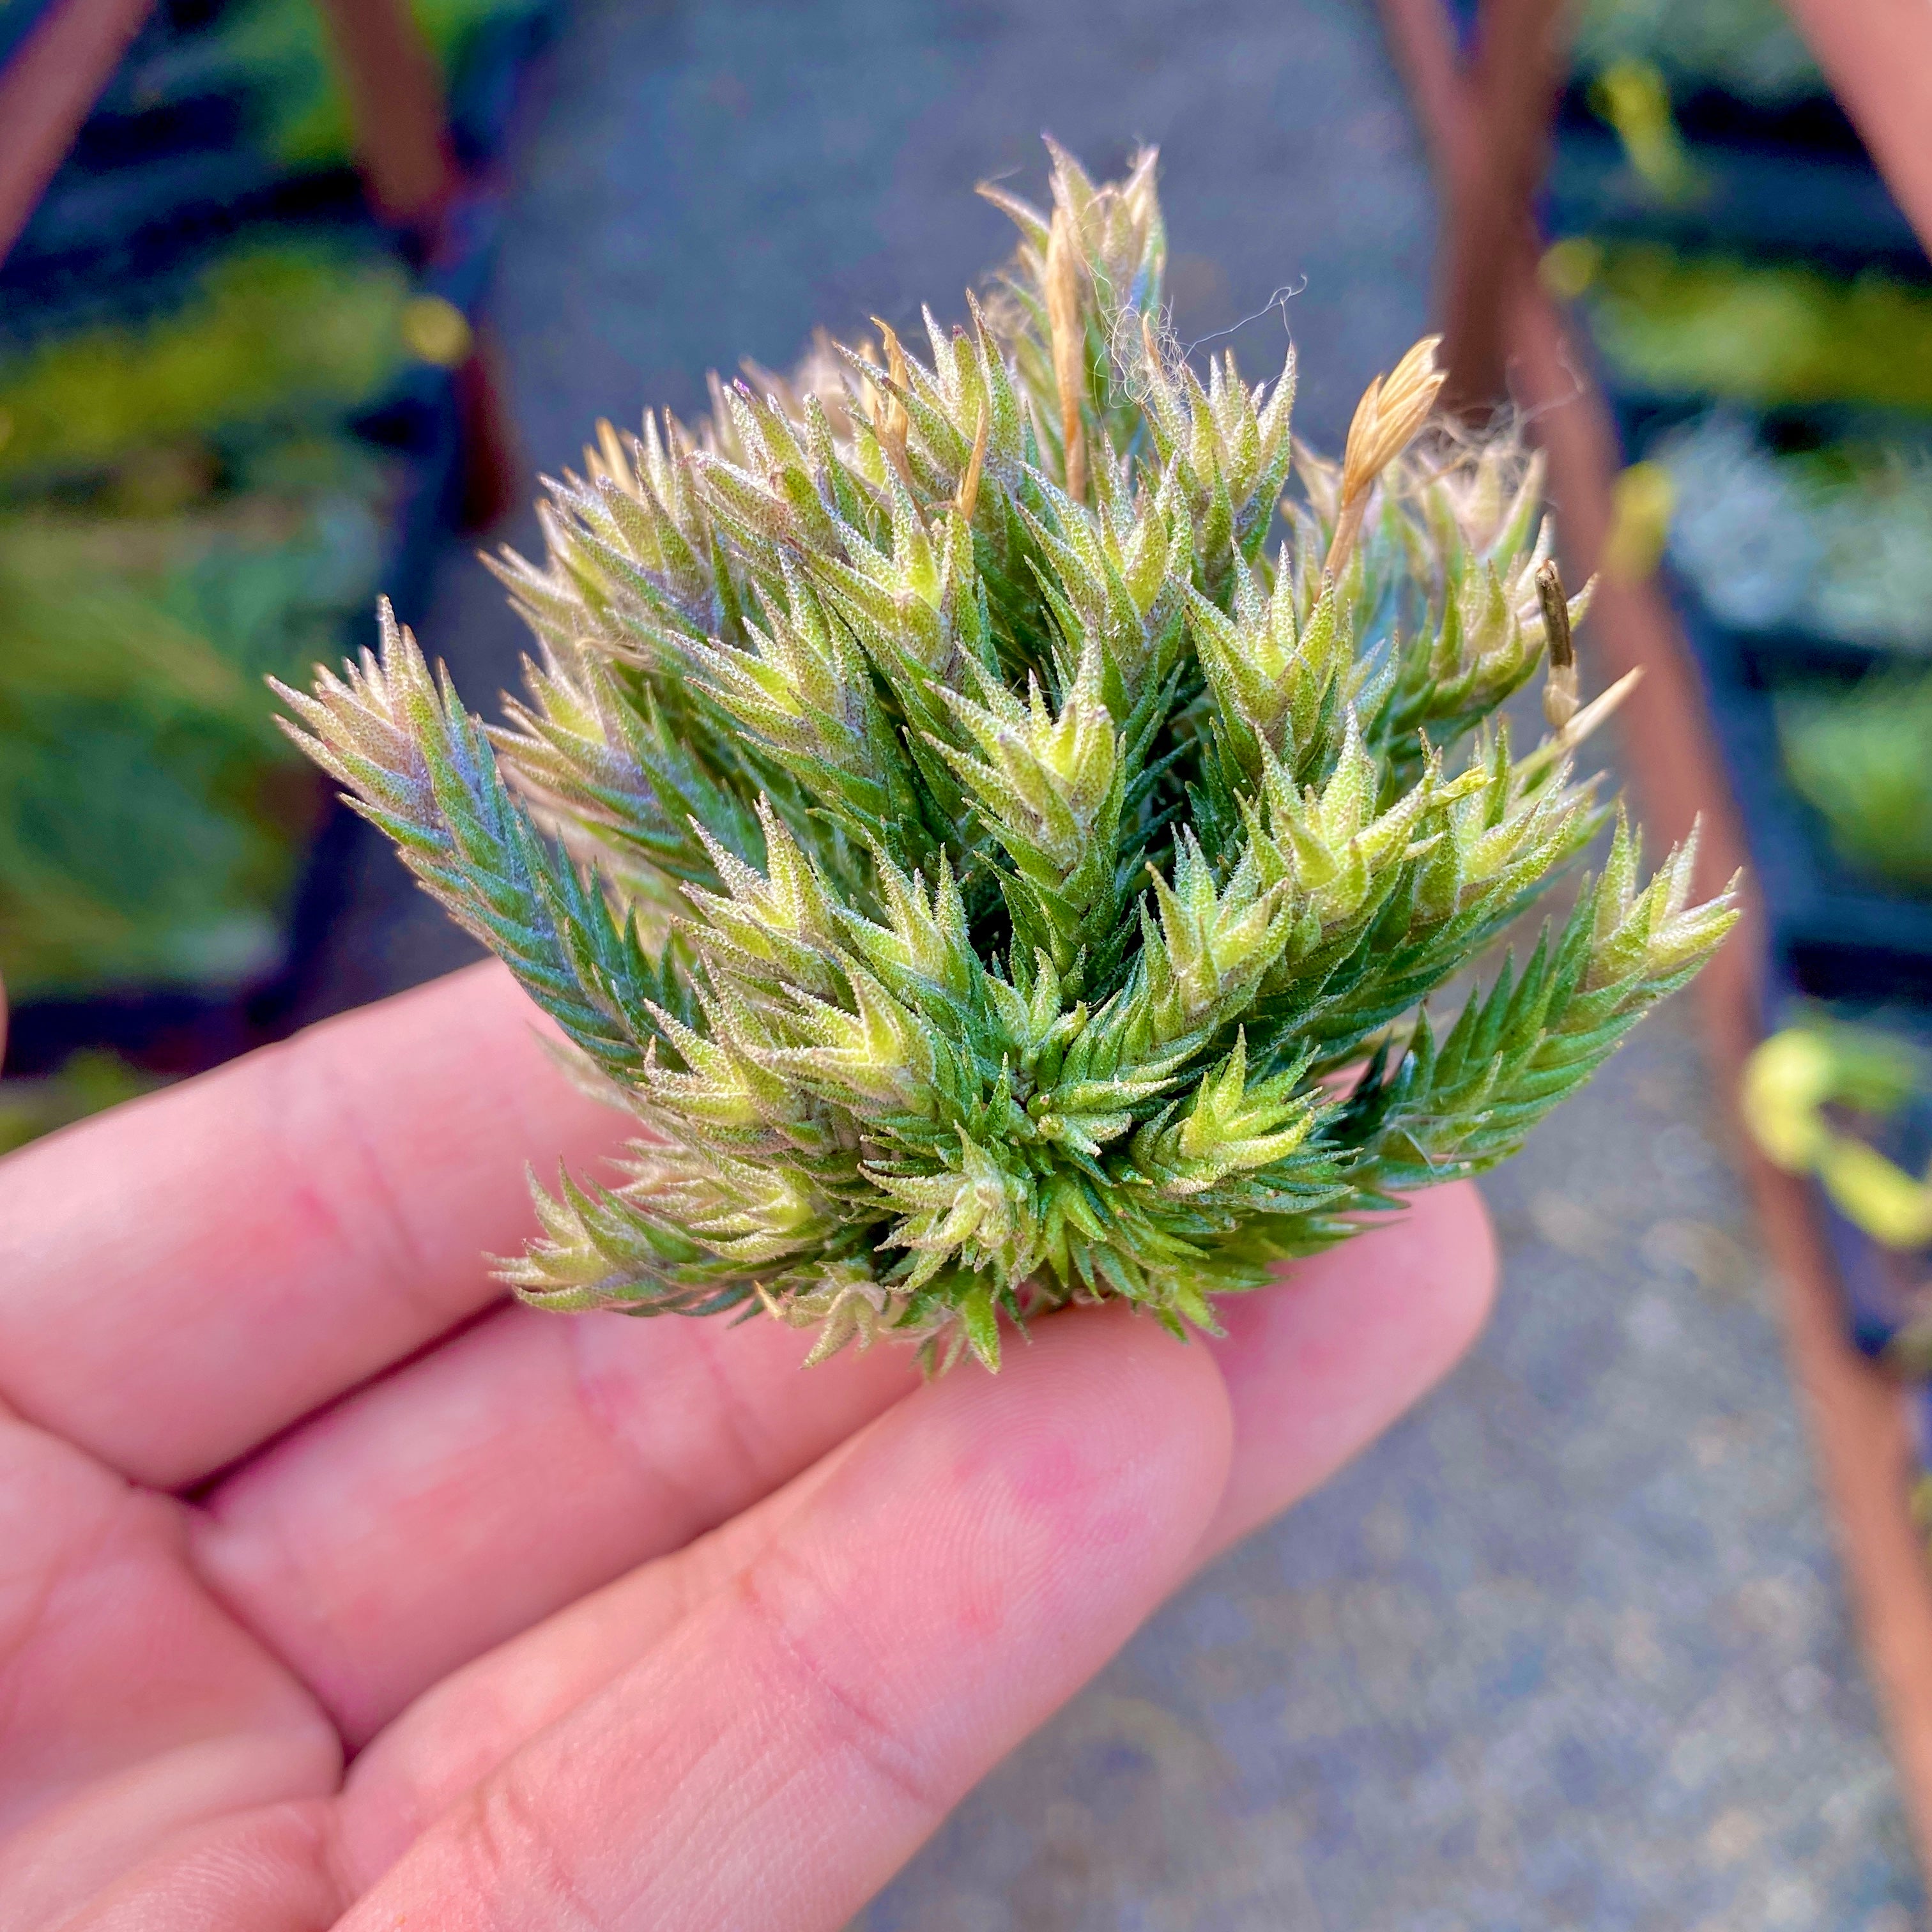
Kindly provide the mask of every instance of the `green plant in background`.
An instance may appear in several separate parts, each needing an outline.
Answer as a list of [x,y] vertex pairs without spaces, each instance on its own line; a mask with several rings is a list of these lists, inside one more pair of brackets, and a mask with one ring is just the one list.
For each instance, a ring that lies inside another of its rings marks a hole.
[[[1932,1167],[1922,1179],[1907,1172],[1862,1137],[1832,1120],[1826,1109],[1840,1108],[1870,1126],[1884,1123],[1932,1091],[1932,1065],[1912,1042],[1889,1029],[1844,1023],[1820,1011],[1784,1028],[1758,1046],[1747,1064],[1741,1110],[1753,1136],[1772,1161],[1789,1172],[1815,1174],[1843,1213],[1877,1241],[1904,1251],[1932,1246]],[[1924,1376],[1932,1352],[1932,1334],[1919,1328],[1903,1335],[1892,1352],[1894,1360],[1909,1351],[1912,1372]]]
[[1744,630],[1789,628],[1900,652],[1932,652],[1932,456],[1924,443],[1856,436],[1806,449],[1774,451],[1759,426],[1742,412],[1720,406],[1658,439],[1650,455],[1668,473],[1675,508],[1670,523],[1670,550],[1719,617]]
[[1904,886],[1932,890],[1932,672],[1868,677],[1848,692],[1797,692],[1780,697],[1777,714],[1781,754],[1792,783],[1827,822],[1834,844],[1845,857]]
[[1666,79],[1653,62],[1622,58],[1610,63],[1598,74],[1589,91],[1592,108],[1618,134],[1630,166],[1657,199],[1666,205],[1693,201],[1705,186],[1676,123]]
[[[1538,512],[1540,466],[1513,447],[1425,433],[1439,380],[1426,342],[1364,398],[1339,464],[1292,443],[1292,358],[1272,388],[1249,388],[1228,357],[1201,382],[1160,333],[1165,242],[1150,155],[1105,188],[1055,151],[1050,212],[986,190],[1020,227],[1019,256],[968,331],[931,324],[924,363],[886,329],[880,351],[826,350],[794,384],[730,391],[694,436],[672,421],[602,442],[542,507],[547,559],[501,567],[542,649],[528,700],[494,733],[468,716],[385,613],[382,652],[288,699],[309,746],[455,916],[497,950],[570,1039],[584,1076],[641,1120],[623,1184],[539,1197],[544,1234],[506,1276],[539,1306],[698,1312],[751,1304],[821,1331],[818,1354],[882,1330],[997,1361],[1000,1319],[1120,1294],[1176,1328],[1214,1324],[1209,1296],[1260,1283],[1274,1261],[1338,1241],[1398,1190],[1482,1170],[1506,1156],[1656,1000],[1689,977],[1733,920],[1731,898],[1691,906],[1688,850],[1645,886],[1627,829],[1568,920],[1438,1032],[1419,1010],[1586,847],[1605,818],[1569,752],[1594,714],[1576,714],[1571,619]],[[1522,756],[1494,714],[1544,658],[1554,737]],[[1287,542],[1268,539],[1292,467]]]
[[1681,94],[1714,87],[1762,107],[1777,107],[1828,91],[1813,58],[1779,0],[1577,0],[1572,10],[1570,44],[1575,65],[1583,74],[1598,76],[1623,63],[1642,63],[1653,68]]
[[354,444],[310,439],[263,451],[232,491],[162,516],[117,516],[41,506],[0,513],[0,970],[14,998],[82,994],[124,983],[236,984],[274,963],[281,911],[315,804],[260,701],[260,681],[331,649],[345,616],[373,593],[392,476],[388,464]]
[[1761,263],[1722,255],[1688,255],[1649,242],[1606,242],[1579,236],[1555,244],[1545,256],[1544,279],[1558,294],[1580,301],[1592,338],[1623,385],[1663,394],[1709,395],[1766,407],[1832,401],[1921,411],[1932,408],[1932,292],[1871,271],[1847,280],[1804,266]]
[[0,1154],[8,1152],[32,1139],[152,1090],[160,1083],[116,1054],[103,1050],[86,1049],[69,1056],[56,1073],[42,1077],[0,1081]]
[[8,350],[0,336],[0,490],[21,489],[72,476],[89,477],[158,446],[202,442],[235,428],[314,425],[374,400],[408,358],[412,295],[404,265],[388,254],[304,242],[242,247],[215,259],[178,302],[144,322],[106,322]]
[[[346,102],[334,72],[322,14],[310,0],[238,0],[201,32],[182,34],[140,62],[127,87],[130,105],[158,98],[188,98],[212,92],[240,92],[248,98],[254,136],[278,160],[292,167],[328,166],[346,163],[352,154],[352,129]],[[458,70],[466,46],[478,29],[491,23],[524,17],[536,11],[542,0],[410,0],[411,12],[448,76]]]

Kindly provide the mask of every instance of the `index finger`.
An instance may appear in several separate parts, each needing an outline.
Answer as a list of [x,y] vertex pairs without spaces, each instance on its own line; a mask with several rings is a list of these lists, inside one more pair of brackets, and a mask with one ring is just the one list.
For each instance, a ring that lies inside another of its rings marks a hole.
[[484,1256],[514,1251],[536,1228],[523,1170],[566,1159],[576,1168],[620,1143],[626,1118],[578,1093],[550,1060],[534,1031],[538,1012],[494,962],[322,1024],[173,1089],[123,1106],[0,1160],[0,1400],[140,1480],[162,1488],[191,1484],[500,1297]]

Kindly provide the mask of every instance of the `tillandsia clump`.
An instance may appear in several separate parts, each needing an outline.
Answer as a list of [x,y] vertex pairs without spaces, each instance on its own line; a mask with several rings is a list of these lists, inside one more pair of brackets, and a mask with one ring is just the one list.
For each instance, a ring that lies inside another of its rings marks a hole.
[[[1538,512],[1539,464],[1510,441],[1465,441],[1427,427],[1440,380],[1426,341],[1363,398],[1340,463],[1292,440],[1292,354],[1272,387],[1250,387],[1228,356],[1200,380],[1162,332],[1163,233],[1150,152],[1104,188],[1055,149],[1049,212],[985,189],[1019,226],[1018,255],[960,328],[928,318],[923,362],[884,325],[875,349],[826,344],[799,376],[716,386],[710,421],[601,434],[583,474],[548,485],[543,563],[506,554],[498,569],[541,646],[525,701],[496,730],[469,716],[385,610],[382,652],[289,699],[313,752],[458,918],[499,952],[568,1037],[582,1072],[641,1122],[622,1184],[538,1193],[543,1234],[504,1277],[538,1306],[702,1313],[745,1306],[820,1330],[814,1356],[885,1331],[996,1364],[1001,1328],[1072,1302],[1124,1297],[1176,1330],[1215,1327],[1211,1300],[1349,1235],[1402,1190],[1490,1167],[1592,1072],[1648,1006],[1689,977],[1733,920],[1730,898],[1691,906],[1688,848],[1640,890],[1636,842],[1624,825],[1568,920],[1437,1031],[1420,1008],[1588,844],[1607,816],[1570,754],[1599,706],[1578,713],[1571,622]],[[1520,754],[1497,708],[1534,676],[1551,644],[1550,737]]]

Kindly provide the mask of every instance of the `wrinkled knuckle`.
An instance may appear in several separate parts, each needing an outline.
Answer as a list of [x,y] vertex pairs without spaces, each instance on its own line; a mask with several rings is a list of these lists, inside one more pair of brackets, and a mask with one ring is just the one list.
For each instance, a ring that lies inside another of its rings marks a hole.
[[[715,1525],[719,1513],[710,1496],[708,1472],[716,1466],[708,1435],[684,1436],[682,1411],[672,1406],[668,1422],[662,1397],[665,1368],[658,1336],[638,1333],[642,1324],[626,1323],[601,1329],[597,1323],[570,1323],[560,1342],[567,1364],[568,1397],[579,1419],[613,1467],[628,1470],[653,1498],[655,1506],[676,1526],[674,1541],[696,1538]],[[500,1318],[524,1330],[551,1334],[558,1325],[554,1315],[518,1307]]]
[[[700,1536],[794,1473],[794,1448],[760,1412],[744,1386],[744,1355],[719,1346],[715,1332],[704,1323],[685,1323],[673,1331],[660,1324],[626,1322],[603,1328],[592,1323],[573,1324],[566,1346],[571,1400],[585,1425],[619,1464],[634,1472],[675,1518],[680,1542]],[[552,1328],[554,1316],[518,1309],[508,1318]]]
[[578,1883],[571,1859],[558,1841],[549,1813],[512,1768],[479,1784],[456,1820],[458,1894],[482,1906],[490,1932],[523,1932],[523,1928],[541,1925],[548,1932],[610,1932],[605,1919],[591,1909]]
[[[419,1227],[386,1155],[367,1102],[325,1033],[279,1043],[268,1050],[282,1099],[266,1112],[281,1165],[311,1213],[325,1218],[335,1240],[344,1250],[401,1284],[404,1292],[434,1276],[434,1258],[424,1249]],[[317,1148],[328,1150],[328,1167],[318,1175],[314,1166]]]

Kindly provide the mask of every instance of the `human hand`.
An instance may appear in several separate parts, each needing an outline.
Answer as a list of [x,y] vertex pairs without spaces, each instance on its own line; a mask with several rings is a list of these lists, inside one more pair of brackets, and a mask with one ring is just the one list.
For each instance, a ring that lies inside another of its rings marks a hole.
[[514,1251],[530,1224],[524,1163],[586,1165],[622,1138],[624,1118],[576,1095],[550,1065],[508,975],[492,964],[382,1004],[28,1148],[0,1165],[0,1919],[10,1932],[361,1932],[838,1927],[885,1882],[977,1779],[1085,1682],[1200,1564],[1324,1479],[1445,1371],[1481,1322],[1493,1275],[1488,1228],[1473,1189],[1435,1190],[1392,1226],[1294,1269],[1288,1286],[1223,1304],[1226,1340],[1187,1346],[1117,1307],[1044,1319],[994,1378],[968,1365],[928,1387],[889,1345],[799,1373],[808,1338],[774,1324],[558,1317],[504,1302],[480,1256]]

